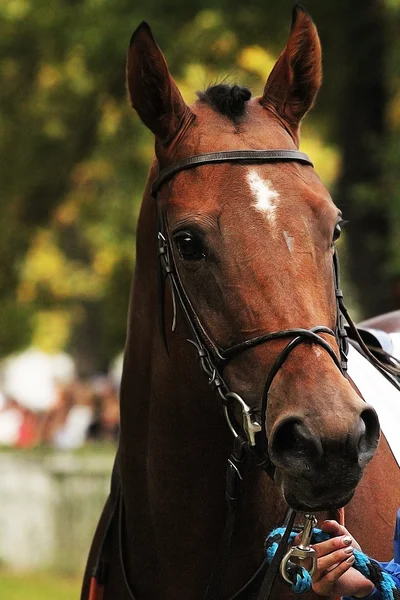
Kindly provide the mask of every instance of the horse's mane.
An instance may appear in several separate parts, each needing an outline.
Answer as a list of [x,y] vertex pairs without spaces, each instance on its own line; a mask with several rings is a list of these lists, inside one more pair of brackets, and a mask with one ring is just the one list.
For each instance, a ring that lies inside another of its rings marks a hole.
[[208,87],[205,91],[197,93],[199,100],[210,105],[216,110],[230,119],[234,122],[237,122],[245,114],[246,102],[251,98],[251,92],[248,88],[237,85],[217,84]]

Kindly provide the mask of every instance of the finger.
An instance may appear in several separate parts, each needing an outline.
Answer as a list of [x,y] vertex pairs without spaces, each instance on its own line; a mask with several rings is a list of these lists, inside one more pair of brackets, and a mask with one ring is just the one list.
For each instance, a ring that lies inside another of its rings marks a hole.
[[350,535],[351,535],[347,529],[342,525],[340,525],[337,521],[333,520],[327,520],[322,523],[321,527],[322,531],[326,532],[333,536]]
[[350,556],[339,564],[334,568],[328,571],[325,576],[320,581],[326,580],[332,584],[336,582],[341,576],[351,568],[355,560],[355,556]]
[[311,545],[316,552],[317,558],[319,558],[341,549],[350,546],[352,542],[352,536],[347,535],[340,537],[334,537],[326,541]]
[[[321,528],[322,530],[332,536],[347,536],[352,537],[350,533],[344,526],[340,525],[334,520],[327,520],[322,523]],[[353,537],[352,543],[353,547],[360,550],[360,546],[357,541]]]
[[[346,535],[351,537],[351,535],[347,529],[334,520],[325,520],[321,525],[321,530],[331,535],[331,537],[346,536]],[[299,532],[293,540],[293,544],[298,544],[301,542],[302,532]]]
[[315,592],[321,595],[330,595],[334,590],[337,585],[338,580],[351,568],[354,563],[354,556],[351,556],[344,561],[339,564],[334,568],[326,573],[320,580],[314,582],[313,578],[313,588]]
[[331,553],[318,559],[317,564],[317,571],[323,573],[327,571],[331,571],[335,569],[337,565],[341,563],[347,559],[353,556],[354,551],[352,547],[346,547],[348,548],[341,549]]

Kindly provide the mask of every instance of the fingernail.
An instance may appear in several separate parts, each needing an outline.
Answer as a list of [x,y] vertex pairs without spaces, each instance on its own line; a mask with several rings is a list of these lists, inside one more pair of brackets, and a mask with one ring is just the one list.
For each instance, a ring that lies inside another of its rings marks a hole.
[[346,554],[353,554],[354,550],[351,546],[346,548],[345,547],[344,552]]
[[347,563],[353,563],[355,560],[355,556],[353,556],[355,555],[351,556],[348,558],[346,560]]
[[352,538],[349,536],[344,536],[342,539],[342,543],[347,546],[349,546],[352,542]]

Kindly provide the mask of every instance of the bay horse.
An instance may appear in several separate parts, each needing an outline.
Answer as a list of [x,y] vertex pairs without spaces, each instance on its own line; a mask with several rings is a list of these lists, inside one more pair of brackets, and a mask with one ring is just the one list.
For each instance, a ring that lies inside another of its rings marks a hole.
[[[295,6],[289,39],[258,98],[240,86],[216,85],[203,92],[192,106],[186,105],[147,24],[142,23],[133,35],[127,57],[127,85],[132,105],[155,137],[155,158],[150,170],[137,227],[137,250],[121,389],[121,431],[110,495],[97,528],[88,561],[81,598],[113,600],[199,600],[204,598],[226,521],[225,474],[234,434],[249,449],[233,538],[219,599],[256,597],[258,589],[236,594],[261,565],[265,535],[284,520],[287,504],[300,511],[327,511],[346,505],[346,523],[367,553],[382,560],[391,558],[392,527],[400,500],[400,473],[383,436],[380,441],[377,415],[360,397],[345,375],[345,346],[334,245],[341,231],[341,215],[315,172],[308,157],[298,151],[300,122],[313,103],[321,82],[321,49],[316,27],[305,10]],[[271,597],[285,600],[294,594],[277,580]],[[100,554],[105,559],[90,592],[90,576]]]

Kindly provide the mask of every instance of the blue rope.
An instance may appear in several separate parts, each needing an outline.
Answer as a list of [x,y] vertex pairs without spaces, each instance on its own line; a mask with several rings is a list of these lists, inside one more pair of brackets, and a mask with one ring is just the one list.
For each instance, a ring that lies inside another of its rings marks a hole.
[[[399,592],[393,580],[388,573],[383,570],[379,563],[358,550],[354,549],[354,554],[355,560],[353,567],[363,574],[367,578],[373,582],[380,591],[384,600],[396,600],[400,597]],[[312,580],[308,571],[303,567],[291,562],[289,569],[289,577],[293,582],[290,588],[296,593],[302,593],[310,591],[312,587]],[[277,550],[280,541],[286,529],[281,527],[273,530],[269,535],[266,541],[266,556],[268,564],[270,564]],[[332,536],[316,528],[313,530],[312,543],[317,543],[328,540]],[[298,532],[292,531],[289,537],[289,544],[292,543]]]

